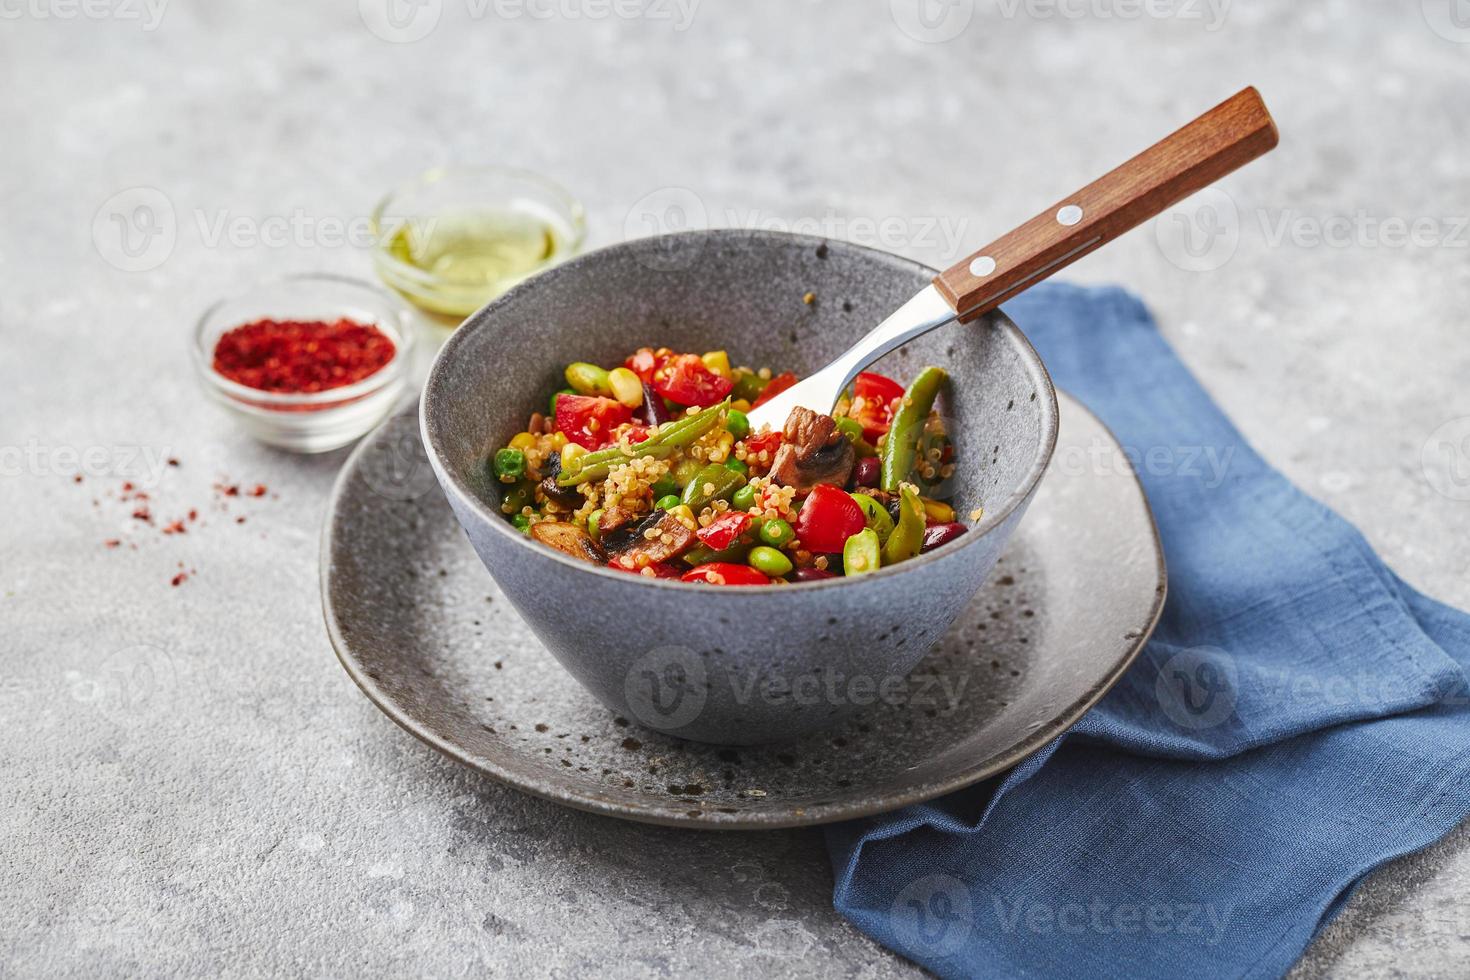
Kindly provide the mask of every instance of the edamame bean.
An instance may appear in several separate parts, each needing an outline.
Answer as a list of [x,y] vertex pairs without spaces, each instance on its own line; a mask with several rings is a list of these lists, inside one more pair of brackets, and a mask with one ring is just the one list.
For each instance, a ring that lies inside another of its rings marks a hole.
[[794,528],[787,521],[778,518],[766,522],[760,527],[759,536],[761,541],[770,546],[778,548],[783,546],[795,538]]
[[789,558],[782,552],[772,547],[762,545],[751,549],[746,562],[752,567],[771,577],[781,577],[792,571],[793,565]]

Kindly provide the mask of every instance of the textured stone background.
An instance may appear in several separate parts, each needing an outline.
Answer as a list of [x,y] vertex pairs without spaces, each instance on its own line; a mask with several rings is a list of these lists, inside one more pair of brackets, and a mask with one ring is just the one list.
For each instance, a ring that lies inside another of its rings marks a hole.
[[[1262,87],[1284,133],[1276,154],[1224,183],[1211,211],[1186,212],[1205,257],[1189,259],[1175,222],[1141,230],[1074,268],[1077,279],[1125,282],[1153,304],[1171,341],[1269,460],[1360,525],[1397,571],[1434,595],[1469,606],[1470,456],[1453,421],[1470,415],[1467,112],[1470,28],[1449,18],[1450,2],[1161,4],[1158,16],[1124,17],[1110,0],[936,2],[932,30],[914,26],[912,1],[704,2],[628,20],[573,0],[520,4],[427,0],[394,33],[376,13],[388,2],[103,4],[69,20],[65,0],[0,3],[0,204],[0,463],[0,743],[0,974],[523,973],[899,975],[915,969],[852,931],[829,907],[830,873],[817,832],[730,836],[675,832],[592,817],[521,796],[446,762],[391,725],[352,686],[331,655],[317,607],[317,533],[339,454],[295,459],[255,446],[202,399],[191,376],[186,334],[203,305],[257,276],[305,268],[368,274],[366,254],[336,241],[331,222],[360,222],[382,190],[438,162],[506,161],[551,173],[586,199],[594,245],[642,231],[674,201],[711,224],[818,228],[941,264],[1014,224],[1247,82]],[[1460,833],[1373,876],[1308,953],[1298,976],[1465,973],[1470,834]],[[130,477],[147,488],[159,518],[202,512],[189,535],[165,537],[108,494]],[[165,233],[127,259],[111,218],[149,200]],[[266,497],[222,500],[210,488],[218,478],[268,485]],[[1339,216],[1357,224],[1332,245],[1310,237]],[[1391,220],[1422,221],[1415,243],[1395,238]],[[274,219],[297,227],[267,243]],[[171,588],[179,561],[197,574]]]

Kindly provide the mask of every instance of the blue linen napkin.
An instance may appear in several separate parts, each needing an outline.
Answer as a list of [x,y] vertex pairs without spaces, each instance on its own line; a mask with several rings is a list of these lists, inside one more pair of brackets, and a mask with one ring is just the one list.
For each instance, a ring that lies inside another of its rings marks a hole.
[[1033,342],[1058,383],[1096,411],[1127,449],[1225,461],[1223,466],[1145,466],[1140,474],[1159,527],[1169,569],[1169,596],[1160,624],[1134,666],[1077,726],[1000,778],[935,801],[828,829],[836,909],[876,940],[945,977],[1258,977],[1284,974],[1369,870],[1439,839],[1470,812],[1470,617],[1418,594],[1387,569],[1353,527],[1296,488],[1252,451],[1163,340],[1143,304],[1120,289],[1045,284],[1006,306]]

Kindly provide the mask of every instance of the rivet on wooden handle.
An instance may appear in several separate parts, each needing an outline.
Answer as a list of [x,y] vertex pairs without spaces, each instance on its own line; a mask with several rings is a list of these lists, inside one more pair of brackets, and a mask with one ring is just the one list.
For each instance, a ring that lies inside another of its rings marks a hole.
[[973,320],[1033,284],[1274,148],[1279,140],[1276,126],[1256,89],[1250,86],[1109,173],[944,271],[933,282],[963,321]]

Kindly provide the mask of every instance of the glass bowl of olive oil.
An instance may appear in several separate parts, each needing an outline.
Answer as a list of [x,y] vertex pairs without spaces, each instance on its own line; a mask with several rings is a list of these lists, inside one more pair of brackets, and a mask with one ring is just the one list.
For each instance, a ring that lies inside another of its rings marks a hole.
[[373,256],[377,272],[385,283],[421,309],[458,320],[465,317],[519,282],[575,254],[585,237],[585,212],[580,202],[558,184],[529,171],[495,167],[434,169],[385,196],[372,213],[373,232],[377,243]]

